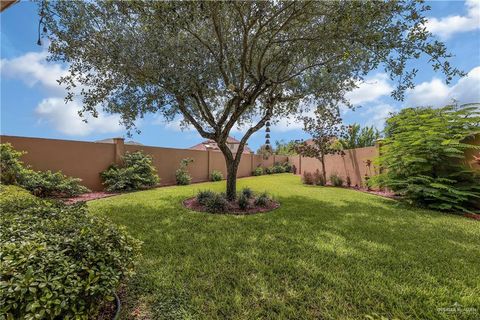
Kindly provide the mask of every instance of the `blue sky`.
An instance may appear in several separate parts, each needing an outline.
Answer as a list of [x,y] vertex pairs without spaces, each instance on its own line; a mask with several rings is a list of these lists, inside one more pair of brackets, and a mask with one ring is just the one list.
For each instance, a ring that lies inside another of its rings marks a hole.
[[[46,62],[46,48],[37,45],[38,18],[35,4],[30,2],[20,2],[0,14],[1,56],[0,72],[1,76],[1,111],[0,134],[89,141],[125,135],[116,115],[101,114],[99,118],[90,120],[87,125],[81,121],[76,112],[80,106],[79,102],[64,104],[64,91],[56,85],[56,80],[66,69],[60,65]],[[416,80],[417,87],[407,93],[405,101],[401,102],[394,101],[389,95],[394,85],[381,70],[374,70],[364,83],[359,84],[359,88],[349,94],[350,101],[356,106],[362,105],[354,111],[349,110],[343,113],[344,122],[348,124],[355,122],[365,125],[374,125],[381,129],[388,114],[407,106],[428,105],[441,106],[455,99],[462,103],[480,102],[480,0],[471,1],[432,1],[427,3],[433,8],[428,15],[429,21],[428,28],[440,39],[446,42],[448,49],[456,56],[450,60],[453,65],[468,73],[467,78],[455,79],[448,87],[443,81],[442,75],[434,72],[425,60],[414,61],[411,65],[420,70]],[[187,148],[203,140],[194,130],[181,131],[177,122],[167,123],[152,115],[139,122],[140,134],[134,134],[133,139],[146,145]],[[301,130],[301,122],[283,120],[272,126],[271,141],[279,140],[302,139],[307,137]],[[250,147],[256,150],[264,141],[262,130],[249,140]],[[232,136],[241,137],[241,132],[234,132]]]

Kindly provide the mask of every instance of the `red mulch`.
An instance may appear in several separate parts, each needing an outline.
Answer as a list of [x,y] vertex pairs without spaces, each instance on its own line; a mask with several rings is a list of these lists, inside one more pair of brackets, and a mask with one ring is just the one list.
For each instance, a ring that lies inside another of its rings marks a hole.
[[[252,198],[249,208],[245,210],[240,209],[237,202],[230,203],[230,207],[227,212],[223,213],[218,213],[221,214],[246,215],[268,212],[278,208],[281,205],[277,202],[272,200],[271,199],[265,207],[255,206]],[[184,200],[182,203],[185,207],[194,211],[204,212],[208,212],[204,206],[197,202],[196,197],[195,197]]]
[[118,193],[97,192],[93,192],[89,193],[85,193],[75,197],[60,199],[66,204],[72,204],[83,201],[89,201],[97,199],[109,197],[114,196],[120,194]]
[[480,221],[480,214],[469,214],[467,213],[463,215],[464,217],[472,219],[479,221]]

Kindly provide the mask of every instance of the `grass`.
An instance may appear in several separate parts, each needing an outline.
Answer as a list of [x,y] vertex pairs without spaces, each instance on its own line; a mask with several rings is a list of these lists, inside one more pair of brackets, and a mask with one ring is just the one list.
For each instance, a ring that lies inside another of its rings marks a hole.
[[[282,174],[239,179],[238,188],[248,186],[257,192],[268,191],[280,201],[282,207],[269,213],[246,216],[215,215],[190,211],[182,207],[181,201],[196,194],[197,190],[223,190],[224,182],[205,183],[188,186],[160,188],[90,202],[89,206],[94,214],[107,216],[117,223],[126,226],[131,234],[143,241],[143,256],[139,262],[137,273],[127,284],[123,319],[130,319],[336,319],[396,318],[403,319],[479,319],[480,312],[480,222],[462,217],[404,206],[393,200],[341,188],[303,186],[298,176]],[[450,313],[441,310],[450,307],[458,302],[463,309]]]

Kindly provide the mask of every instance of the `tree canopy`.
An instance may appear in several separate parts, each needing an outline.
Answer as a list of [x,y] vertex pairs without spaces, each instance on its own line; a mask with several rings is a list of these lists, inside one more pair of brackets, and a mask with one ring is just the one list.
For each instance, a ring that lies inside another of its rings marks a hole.
[[[148,113],[160,114],[170,121],[180,114],[186,124],[192,125],[202,137],[215,140],[226,159],[228,175],[227,194],[231,199],[235,191],[235,175],[245,143],[253,133],[261,128],[267,121],[298,114],[306,109],[320,105],[331,106],[341,102],[348,104],[344,97],[371,70],[381,67],[399,84],[392,95],[400,100],[405,90],[413,86],[412,80],[418,70],[407,70],[407,61],[425,54],[436,68],[445,72],[447,82],[460,73],[445,60],[449,56],[443,43],[434,40],[426,29],[424,14],[429,8],[420,1],[301,1],[189,2],[133,1],[40,1],[40,13],[50,41],[50,59],[68,63],[69,73],[59,81],[69,89],[67,100],[80,93],[83,100],[82,114],[91,113],[96,116],[100,108],[112,113],[119,113],[127,129],[134,129],[136,120]],[[232,127],[244,125],[246,130],[235,155],[225,145]]]

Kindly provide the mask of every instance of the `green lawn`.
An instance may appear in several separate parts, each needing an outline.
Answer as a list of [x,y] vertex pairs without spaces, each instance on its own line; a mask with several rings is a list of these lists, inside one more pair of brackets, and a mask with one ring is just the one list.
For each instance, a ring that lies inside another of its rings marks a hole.
[[[298,176],[282,174],[239,179],[239,187],[248,186],[259,192],[266,190],[280,201],[282,207],[269,213],[246,216],[216,215],[192,212],[182,207],[181,201],[196,194],[199,189],[223,190],[225,182],[205,183],[188,186],[159,188],[90,202],[89,206],[94,214],[107,216],[117,223],[126,226],[132,235],[143,241],[143,256],[139,261],[136,275],[128,282],[123,315],[124,319],[362,319],[367,316],[406,319],[480,319],[480,222],[462,217],[406,207],[395,201],[347,189],[306,186],[302,185]],[[452,314],[438,308],[448,308],[457,302],[465,308]]]

